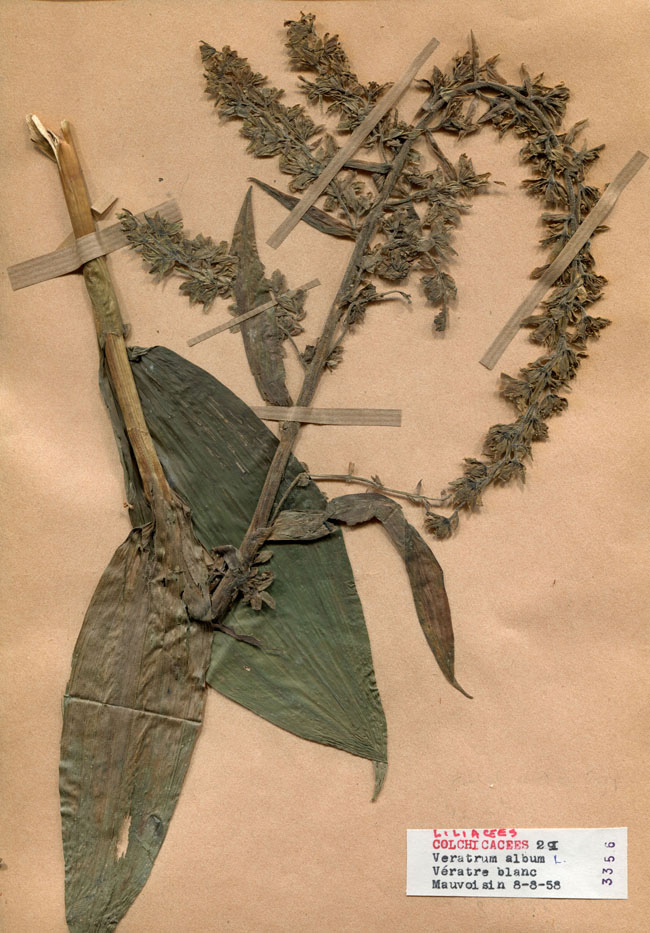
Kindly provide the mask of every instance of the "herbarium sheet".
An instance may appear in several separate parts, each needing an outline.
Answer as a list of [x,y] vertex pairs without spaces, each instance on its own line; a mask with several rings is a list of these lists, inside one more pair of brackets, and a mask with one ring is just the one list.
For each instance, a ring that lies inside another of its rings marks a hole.
[[[373,754],[305,740],[209,688],[201,732],[162,848],[145,884],[119,925],[119,931],[350,931],[637,931],[648,914],[647,587],[648,206],[649,168],[634,178],[590,247],[594,262],[579,298],[594,298],[588,320],[566,354],[571,390],[547,424],[472,501],[461,499],[494,465],[504,431],[485,446],[486,431],[509,424],[523,392],[520,371],[543,353],[546,321],[520,331],[492,371],[478,361],[531,287],[530,272],[549,260],[539,240],[561,236],[563,221],[540,219],[554,196],[545,177],[546,208],[534,197],[516,113],[487,92],[474,111],[449,110],[418,171],[455,179],[436,203],[446,223],[426,227],[444,261],[405,281],[413,213],[424,205],[406,190],[382,232],[391,249],[366,257],[367,272],[383,276],[384,299],[357,302],[357,318],[325,368],[312,404],[322,409],[399,409],[401,425],[305,424],[294,451],[302,466],[328,497],[396,491],[405,517],[433,550],[443,570],[455,635],[455,676],[427,647],[401,553],[379,522],[344,527],[343,536],[365,620],[388,734],[388,763],[375,759],[378,796],[373,803]],[[266,242],[288,212],[267,189],[303,196],[301,166],[279,162],[260,114],[224,112],[223,74],[245,58],[289,108],[302,103],[327,134],[347,115],[327,110],[337,91],[316,82],[303,53],[312,28],[345,50],[345,61],[366,88],[397,81],[428,39],[440,44],[398,102],[399,118],[410,124],[445,76],[478,67],[486,86],[503,78],[531,99],[541,86],[552,90],[547,108],[562,107],[564,143],[592,165],[580,196],[587,208],[637,150],[650,151],[646,80],[650,34],[647,4],[639,0],[401,2],[343,0],[299,5],[288,0],[4,0],[1,12],[4,39],[2,268],[58,248],[71,228],[53,163],[34,151],[23,117],[35,112],[49,128],[71,121],[92,200],[116,203],[101,222],[177,199],[187,237],[205,236],[234,246],[251,221],[271,294],[319,279],[299,309],[285,298],[289,331],[280,358],[294,399],[351,254],[364,212],[364,192],[382,192],[382,165],[341,196],[334,233],[301,222],[276,250]],[[132,508],[98,382],[95,330],[81,275],[67,274],[14,292],[3,275],[4,479],[0,924],[11,933],[67,930],[58,782],[63,697],[84,612],[111,556],[129,532]],[[468,827],[629,827],[629,898],[621,901],[406,897],[405,882],[407,828]],[[240,335],[227,330],[190,348],[187,340],[230,319],[228,288],[205,309],[180,291],[173,275],[156,284],[135,252],[121,248],[108,259],[132,347],[167,347],[218,379],[247,405],[260,406],[260,376]],[[264,563],[244,596],[261,619],[280,609]],[[321,578],[338,573],[335,563],[320,563]],[[439,516],[430,506],[451,488]],[[362,147],[357,160],[377,158]]]

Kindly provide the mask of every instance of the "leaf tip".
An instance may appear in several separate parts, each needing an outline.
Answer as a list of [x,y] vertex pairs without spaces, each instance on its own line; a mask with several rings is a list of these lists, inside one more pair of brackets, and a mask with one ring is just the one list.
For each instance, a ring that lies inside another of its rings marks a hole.
[[450,684],[456,689],[465,697],[471,700],[473,699],[473,696],[468,693],[458,682],[453,674],[449,679]]
[[376,801],[384,783],[387,771],[387,762],[385,761],[374,760],[373,763],[375,782],[371,803]]

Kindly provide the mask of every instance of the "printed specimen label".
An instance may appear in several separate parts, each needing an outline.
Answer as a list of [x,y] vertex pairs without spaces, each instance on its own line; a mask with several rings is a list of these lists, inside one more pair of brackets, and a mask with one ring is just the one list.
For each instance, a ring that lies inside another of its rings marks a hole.
[[407,829],[407,895],[430,896],[519,897],[617,899],[627,899],[627,828],[570,828],[548,829]]

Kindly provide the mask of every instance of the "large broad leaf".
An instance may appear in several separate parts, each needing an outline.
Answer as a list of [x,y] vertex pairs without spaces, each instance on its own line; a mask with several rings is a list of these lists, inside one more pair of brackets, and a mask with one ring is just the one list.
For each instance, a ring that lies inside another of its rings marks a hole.
[[144,885],[167,832],[201,724],[205,697],[205,675],[211,648],[208,556],[194,537],[190,517],[181,502],[158,502],[155,521],[133,530],[103,573],[86,615],[73,655],[71,675],[65,695],[60,770],[60,795],[66,878],[66,915],[71,933],[106,933],[114,929]]
[[[217,632],[214,637],[208,681],[215,689],[268,720],[304,738],[339,748],[374,761],[377,793],[386,770],[386,723],[376,684],[365,621],[341,532],[337,531],[326,539],[311,543],[274,543],[270,567],[275,576],[271,591],[277,606],[256,612],[239,602],[226,619],[239,633],[253,634],[264,646],[262,650]],[[206,372],[165,348],[131,351],[132,368],[148,425],[169,482],[190,506],[197,535],[206,548],[239,544],[248,526],[277,443],[276,438],[242,401]],[[305,488],[295,487],[286,500],[286,507],[297,510],[322,509],[326,500],[312,482]],[[292,457],[279,496],[302,469]],[[132,472],[128,447],[121,446],[127,475]],[[126,482],[139,499],[137,485]]]

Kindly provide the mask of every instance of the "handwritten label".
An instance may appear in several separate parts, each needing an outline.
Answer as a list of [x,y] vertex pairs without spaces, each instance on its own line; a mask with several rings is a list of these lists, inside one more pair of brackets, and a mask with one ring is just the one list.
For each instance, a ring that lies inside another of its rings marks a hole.
[[627,899],[627,828],[547,829],[407,829],[407,895],[430,896],[519,897],[617,899]]

